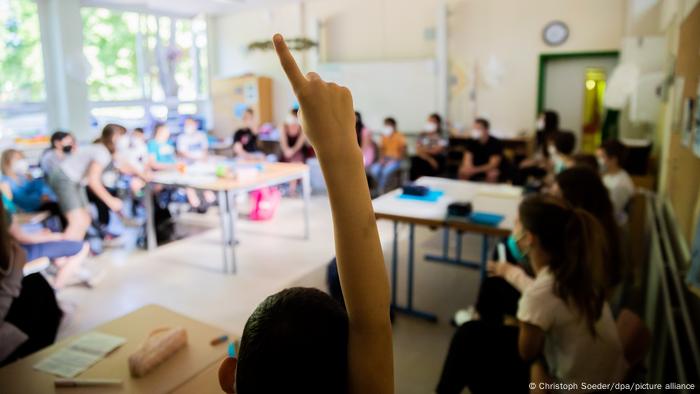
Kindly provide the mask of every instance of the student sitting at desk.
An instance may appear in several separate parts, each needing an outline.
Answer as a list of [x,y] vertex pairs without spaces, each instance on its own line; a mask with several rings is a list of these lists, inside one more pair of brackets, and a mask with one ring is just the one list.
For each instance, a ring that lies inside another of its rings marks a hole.
[[503,158],[503,146],[500,140],[490,135],[490,124],[488,120],[481,118],[477,118],[474,123],[472,134],[472,139],[467,147],[463,157],[462,163],[459,169],[459,178],[463,180],[480,181],[484,181],[492,183],[498,183],[501,175],[500,169]]
[[398,130],[396,121],[393,117],[389,117],[384,120],[383,133],[380,148],[380,159],[369,167],[369,174],[377,181],[377,190],[379,194],[385,193],[385,186],[390,177],[400,169],[401,163],[405,156],[406,148],[406,143],[404,135]]
[[626,157],[626,148],[622,143],[617,140],[608,140],[603,143],[597,151],[597,155],[603,178],[603,182],[610,192],[610,196],[613,203],[618,224],[622,225],[627,222],[627,205],[635,192],[635,188],[631,178],[623,166],[624,161]]
[[443,137],[442,120],[439,114],[433,113],[428,118],[423,131],[418,137],[416,144],[416,155],[411,158],[410,178],[412,181],[424,176],[437,176],[443,174],[446,161],[446,149],[448,144],[447,140]]
[[[7,218],[4,214],[0,214],[0,367],[50,345],[54,342],[63,313],[59,307],[55,296],[55,292],[40,273],[34,273],[25,277],[23,271],[24,266],[27,261],[25,252],[13,239],[8,231],[9,225]],[[4,204],[0,200],[0,212],[5,212]]]
[[360,145],[363,155],[363,161],[366,168],[375,162],[376,156],[376,147],[372,138],[371,130],[365,126],[360,112],[355,111],[355,128],[358,144]]
[[520,185],[524,185],[528,182],[544,178],[547,174],[551,165],[550,160],[549,147],[553,142],[555,134],[559,131],[559,115],[556,111],[547,110],[539,114],[536,122],[534,142],[535,151],[533,156],[524,160],[519,163],[519,169],[515,175],[514,184]]
[[114,212],[120,212],[123,206],[122,200],[111,195],[102,182],[102,174],[105,168],[111,164],[116,150],[116,145],[118,141],[126,131],[124,127],[116,124],[108,124],[103,128],[101,136],[97,143],[85,146],[79,148],[61,163],[49,176],[50,185],[58,197],[58,202],[68,222],[64,237],[69,240],[81,241],[85,238],[86,232],[91,223],[91,217],[88,207],[88,200],[85,188],[85,183],[101,201]]
[[554,135],[553,141],[548,148],[554,174],[558,174],[564,170],[574,165],[574,154],[576,146],[576,137],[574,133],[568,130],[561,130]]
[[337,260],[347,311],[325,293],[311,288],[291,288],[270,296],[259,305],[248,320],[242,334],[238,358],[228,358],[222,363],[219,373],[221,387],[225,392],[241,394],[260,393],[294,393],[317,394],[336,393],[359,394],[388,394],[394,392],[392,333],[389,318],[389,285],[365,175],[361,150],[357,148],[351,92],[346,88],[323,82],[316,73],[302,74],[282,38],[277,34],[273,40],[283,67],[299,100],[305,132],[316,150],[327,184],[334,225]]
[[243,119],[244,126],[236,131],[234,135],[233,152],[236,157],[249,160],[259,160],[262,156],[258,146],[258,127],[254,118],[254,113],[252,109],[249,108],[244,112]]
[[69,132],[59,131],[55,131],[50,138],[51,147],[45,151],[43,153],[40,159],[40,166],[46,178],[73,150],[75,145],[75,139]]
[[189,162],[195,162],[205,160],[208,156],[208,151],[209,145],[207,135],[203,132],[198,130],[198,126],[197,121],[193,118],[189,117],[184,120],[183,132],[178,137],[176,142],[177,154],[183,159]]
[[[612,383],[624,380],[627,367],[616,325],[609,306],[605,300],[605,290],[601,284],[605,246],[602,237],[603,231],[598,221],[582,209],[572,208],[554,197],[538,195],[527,198],[520,204],[513,234],[515,255],[528,259],[535,273],[535,279],[524,289],[517,308],[518,327],[494,324],[484,321],[471,321],[461,326],[453,337],[437,390],[437,394],[458,394],[466,385],[472,393],[492,392],[494,383],[499,381],[499,392],[528,392],[528,382],[578,383],[583,382]],[[503,262],[489,265],[491,273]]]

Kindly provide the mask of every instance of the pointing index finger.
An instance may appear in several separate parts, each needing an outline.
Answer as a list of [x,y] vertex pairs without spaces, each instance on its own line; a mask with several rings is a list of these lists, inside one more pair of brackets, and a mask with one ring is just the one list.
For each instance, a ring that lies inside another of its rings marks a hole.
[[295,91],[299,90],[307,80],[300,70],[287,45],[283,37],[279,34],[275,34],[273,37],[273,43],[277,54],[283,69]]

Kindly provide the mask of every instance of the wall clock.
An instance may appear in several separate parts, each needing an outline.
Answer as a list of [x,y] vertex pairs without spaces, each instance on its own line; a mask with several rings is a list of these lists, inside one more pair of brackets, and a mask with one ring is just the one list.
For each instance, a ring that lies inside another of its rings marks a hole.
[[567,25],[563,22],[559,21],[553,21],[546,25],[543,31],[543,39],[547,45],[552,46],[557,46],[562,44],[568,39],[569,33],[569,29]]

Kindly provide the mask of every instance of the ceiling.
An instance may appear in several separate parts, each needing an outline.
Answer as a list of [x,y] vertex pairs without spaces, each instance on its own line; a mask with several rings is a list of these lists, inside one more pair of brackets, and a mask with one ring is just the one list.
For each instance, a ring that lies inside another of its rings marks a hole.
[[264,7],[273,5],[294,2],[298,2],[301,0],[83,0],[82,4],[92,6],[101,6],[127,10],[144,11],[150,11],[156,13],[170,14],[186,16],[191,16],[201,14],[223,14],[235,12],[253,8]]

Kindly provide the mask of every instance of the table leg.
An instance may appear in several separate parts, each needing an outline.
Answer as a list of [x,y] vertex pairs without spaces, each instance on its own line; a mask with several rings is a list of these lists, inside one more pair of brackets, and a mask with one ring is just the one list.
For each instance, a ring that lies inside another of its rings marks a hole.
[[236,275],[237,271],[236,246],[235,225],[237,218],[236,195],[235,193],[230,192],[227,193],[228,197],[229,207],[229,237],[230,241],[231,261],[231,273]]
[[219,214],[221,223],[223,260],[223,272],[228,273],[228,254],[230,237],[229,232],[230,228],[229,223],[231,219],[230,215],[229,198],[229,193],[226,191],[218,191]]
[[144,189],[145,197],[144,203],[145,205],[147,218],[146,223],[146,238],[147,250],[150,251],[157,247],[157,240],[155,226],[155,214],[154,203],[153,199],[154,197],[151,184],[146,184]]
[[481,263],[480,271],[481,273],[481,280],[483,281],[486,277],[487,273],[486,268],[488,260],[489,248],[490,240],[488,235],[484,234],[482,240]]
[[396,295],[397,291],[397,281],[398,259],[398,222],[394,220],[393,225],[393,237],[392,246],[391,277],[391,306],[394,307],[397,305]]
[[430,313],[417,310],[413,308],[413,297],[414,275],[415,236],[415,224],[411,223],[409,225],[408,260],[408,283],[407,306],[406,308],[395,306],[394,308],[396,311],[433,322],[437,322],[437,316]]
[[304,225],[304,239],[308,240],[310,237],[310,220],[309,216],[310,214],[309,210],[311,189],[310,184],[310,175],[308,171],[303,174],[302,180],[303,205]]
[[481,262],[463,260],[461,257],[463,231],[457,231],[457,235],[456,256],[453,258],[449,257],[449,241],[450,231],[449,227],[445,227],[443,234],[443,248],[442,255],[435,255],[429,254],[425,255],[426,261],[436,262],[459,266],[474,269],[479,269],[481,266]]

